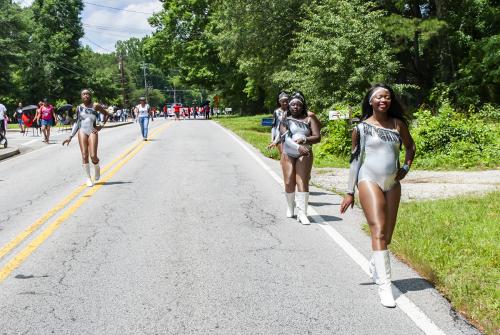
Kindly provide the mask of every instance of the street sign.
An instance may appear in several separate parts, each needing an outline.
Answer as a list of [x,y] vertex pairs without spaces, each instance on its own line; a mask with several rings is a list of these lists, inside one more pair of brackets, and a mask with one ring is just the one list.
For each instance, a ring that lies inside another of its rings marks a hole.
[[345,114],[344,115],[342,111],[329,111],[329,120],[339,120],[348,119],[349,117],[349,116]]
[[261,126],[272,126],[273,124],[273,118],[263,118],[261,121]]
[[232,112],[232,108],[225,108],[225,112]]

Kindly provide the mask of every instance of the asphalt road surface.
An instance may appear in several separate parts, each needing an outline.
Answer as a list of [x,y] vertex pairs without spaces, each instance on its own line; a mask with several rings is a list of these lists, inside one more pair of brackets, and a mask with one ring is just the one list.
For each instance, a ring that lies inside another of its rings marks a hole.
[[65,136],[54,137],[55,143],[37,147],[29,152],[0,162],[0,334],[406,334],[479,334],[477,330],[466,323],[432,287],[401,263],[394,261],[394,284],[402,293],[394,310],[380,306],[376,289],[361,266],[369,254],[369,241],[361,229],[359,211],[355,211],[343,218],[338,215],[338,196],[313,189],[311,199],[311,214],[316,223],[305,227],[285,217],[286,202],[279,181],[279,165],[267,160],[212,121],[190,120],[178,122],[159,120],[150,124],[150,142],[140,141],[138,124],[103,130],[100,134],[99,154],[104,171],[102,181],[91,188],[85,187],[77,141],[73,141],[68,149],[59,145]]

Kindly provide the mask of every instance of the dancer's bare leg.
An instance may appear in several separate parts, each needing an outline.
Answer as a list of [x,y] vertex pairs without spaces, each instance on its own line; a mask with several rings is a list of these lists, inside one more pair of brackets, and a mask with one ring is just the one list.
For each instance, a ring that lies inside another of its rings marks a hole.
[[90,158],[93,164],[98,164],[99,162],[98,155],[97,157],[98,139],[98,134],[91,133],[88,138],[88,145],[90,156]]
[[386,203],[386,216],[385,233],[385,237],[386,243],[388,246],[391,242],[397,219],[397,215],[400,201],[401,193],[401,186],[399,182],[395,186],[385,193]]
[[313,156],[311,155],[309,156],[303,156],[299,157],[296,161],[295,168],[296,172],[295,177],[297,185],[298,192],[309,192],[309,183],[311,175],[311,171],[313,163]]
[[386,219],[386,200],[384,193],[376,183],[367,181],[361,181],[358,185],[360,202],[371,231],[372,245],[372,250],[376,251],[381,250],[386,250],[387,246],[385,233]]
[[78,134],[78,139],[82,157],[82,163],[84,164],[88,164],[89,162],[89,149],[88,151],[89,145],[89,136],[84,133],[82,132],[84,131],[79,131]]
[[285,187],[285,191],[286,193],[290,193],[295,192],[296,185],[295,176],[296,175],[295,168],[295,163],[296,159],[289,156],[285,153],[284,152],[281,156],[281,164],[282,168]]

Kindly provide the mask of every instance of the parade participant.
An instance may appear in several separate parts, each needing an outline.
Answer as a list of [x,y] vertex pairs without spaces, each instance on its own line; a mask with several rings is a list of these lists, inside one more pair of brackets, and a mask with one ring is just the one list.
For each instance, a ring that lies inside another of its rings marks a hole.
[[[352,152],[347,194],[341,203],[340,212],[344,213],[350,207],[354,206],[354,194],[356,184],[359,191],[359,199],[370,228],[373,254],[369,264],[370,275],[378,286],[378,290],[382,306],[387,307],[396,307],[392,292],[390,259],[387,248],[391,241],[395,226],[401,193],[400,181],[405,177],[409,170],[415,154],[415,144],[408,130],[407,124],[403,114],[403,109],[396,97],[392,88],[384,84],[377,84],[367,92],[363,101],[361,122],[354,128],[352,135]],[[401,145],[405,146],[405,158],[404,165],[400,168],[399,157]]]
[[25,129],[25,127],[22,118],[23,114],[22,107],[23,107],[21,102],[19,102],[18,106],[15,113],[15,116],[17,120],[20,130],[21,133],[24,133]]
[[175,120],[180,121],[180,105],[176,103],[175,102],[173,109],[174,107]]
[[143,138],[144,141],[147,141],[149,118],[152,117],[152,121],[154,121],[154,119],[151,114],[152,112],[150,108],[149,104],[146,103],[146,99],[144,97],[140,97],[139,101],[141,102],[135,107],[135,113],[141,128],[141,134]]
[[280,131],[282,138],[282,149],[281,162],[283,173],[287,203],[288,204],[287,217],[293,217],[295,204],[297,208],[297,220],[305,225],[310,224],[307,214],[308,201],[309,195],[309,183],[313,161],[312,145],[320,142],[321,139],[320,130],[321,125],[314,113],[308,111],[306,100],[300,92],[292,94],[290,101],[290,115],[283,113],[280,125]]
[[70,135],[61,145],[69,145],[73,137],[77,134],[82,157],[83,168],[86,179],[86,184],[90,187],[94,185],[90,175],[89,154],[94,167],[94,180],[97,181],[100,179],[100,172],[99,159],[97,155],[98,143],[98,133],[104,125],[97,125],[99,111],[104,115],[104,123],[106,123],[108,117],[112,115],[101,105],[92,101],[92,95],[90,90],[86,89],[81,91],[82,104],[81,104],[76,108],[77,119],[72,128],[72,131]]
[[43,142],[49,144],[50,134],[50,130],[51,126],[55,126],[57,118],[56,119],[55,111],[54,107],[50,104],[46,98],[42,100],[42,104],[37,111],[35,118],[36,123],[40,122],[41,126],[42,133],[44,137]]
[[285,92],[280,92],[277,99],[277,107],[273,113],[273,120],[271,132],[271,144],[268,145],[268,148],[277,147],[280,154],[280,156],[282,152],[282,148],[280,132],[280,124],[283,114],[288,114],[289,100],[289,95]]

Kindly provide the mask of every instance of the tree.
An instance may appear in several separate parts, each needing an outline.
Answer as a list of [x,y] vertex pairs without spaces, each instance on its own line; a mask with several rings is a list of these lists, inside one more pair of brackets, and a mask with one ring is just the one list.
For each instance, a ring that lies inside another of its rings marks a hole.
[[291,90],[302,90],[308,99],[313,109],[320,111],[336,102],[346,102],[352,104],[358,104],[370,84],[379,81],[390,81],[398,70],[398,64],[393,58],[388,44],[384,41],[382,33],[378,28],[378,23],[383,16],[383,12],[374,9],[372,4],[360,1],[332,0],[314,1],[306,11],[306,18],[299,23],[301,30],[297,33],[295,38],[296,44],[289,57],[287,69],[275,74],[273,78],[278,84]]
[[84,34],[80,16],[84,3],[80,0],[35,0],[31,7],[31,27],[30,32],[31,36],[27,56],[27,62],[24,74],[24,81],[28,83],[30,95],[34,97],[42,97],[59,98],[71,101],[77,97],[81,88],[82,77],[86,74],[86,70],[81,65],[80,53],[81,49],[79,40]]

